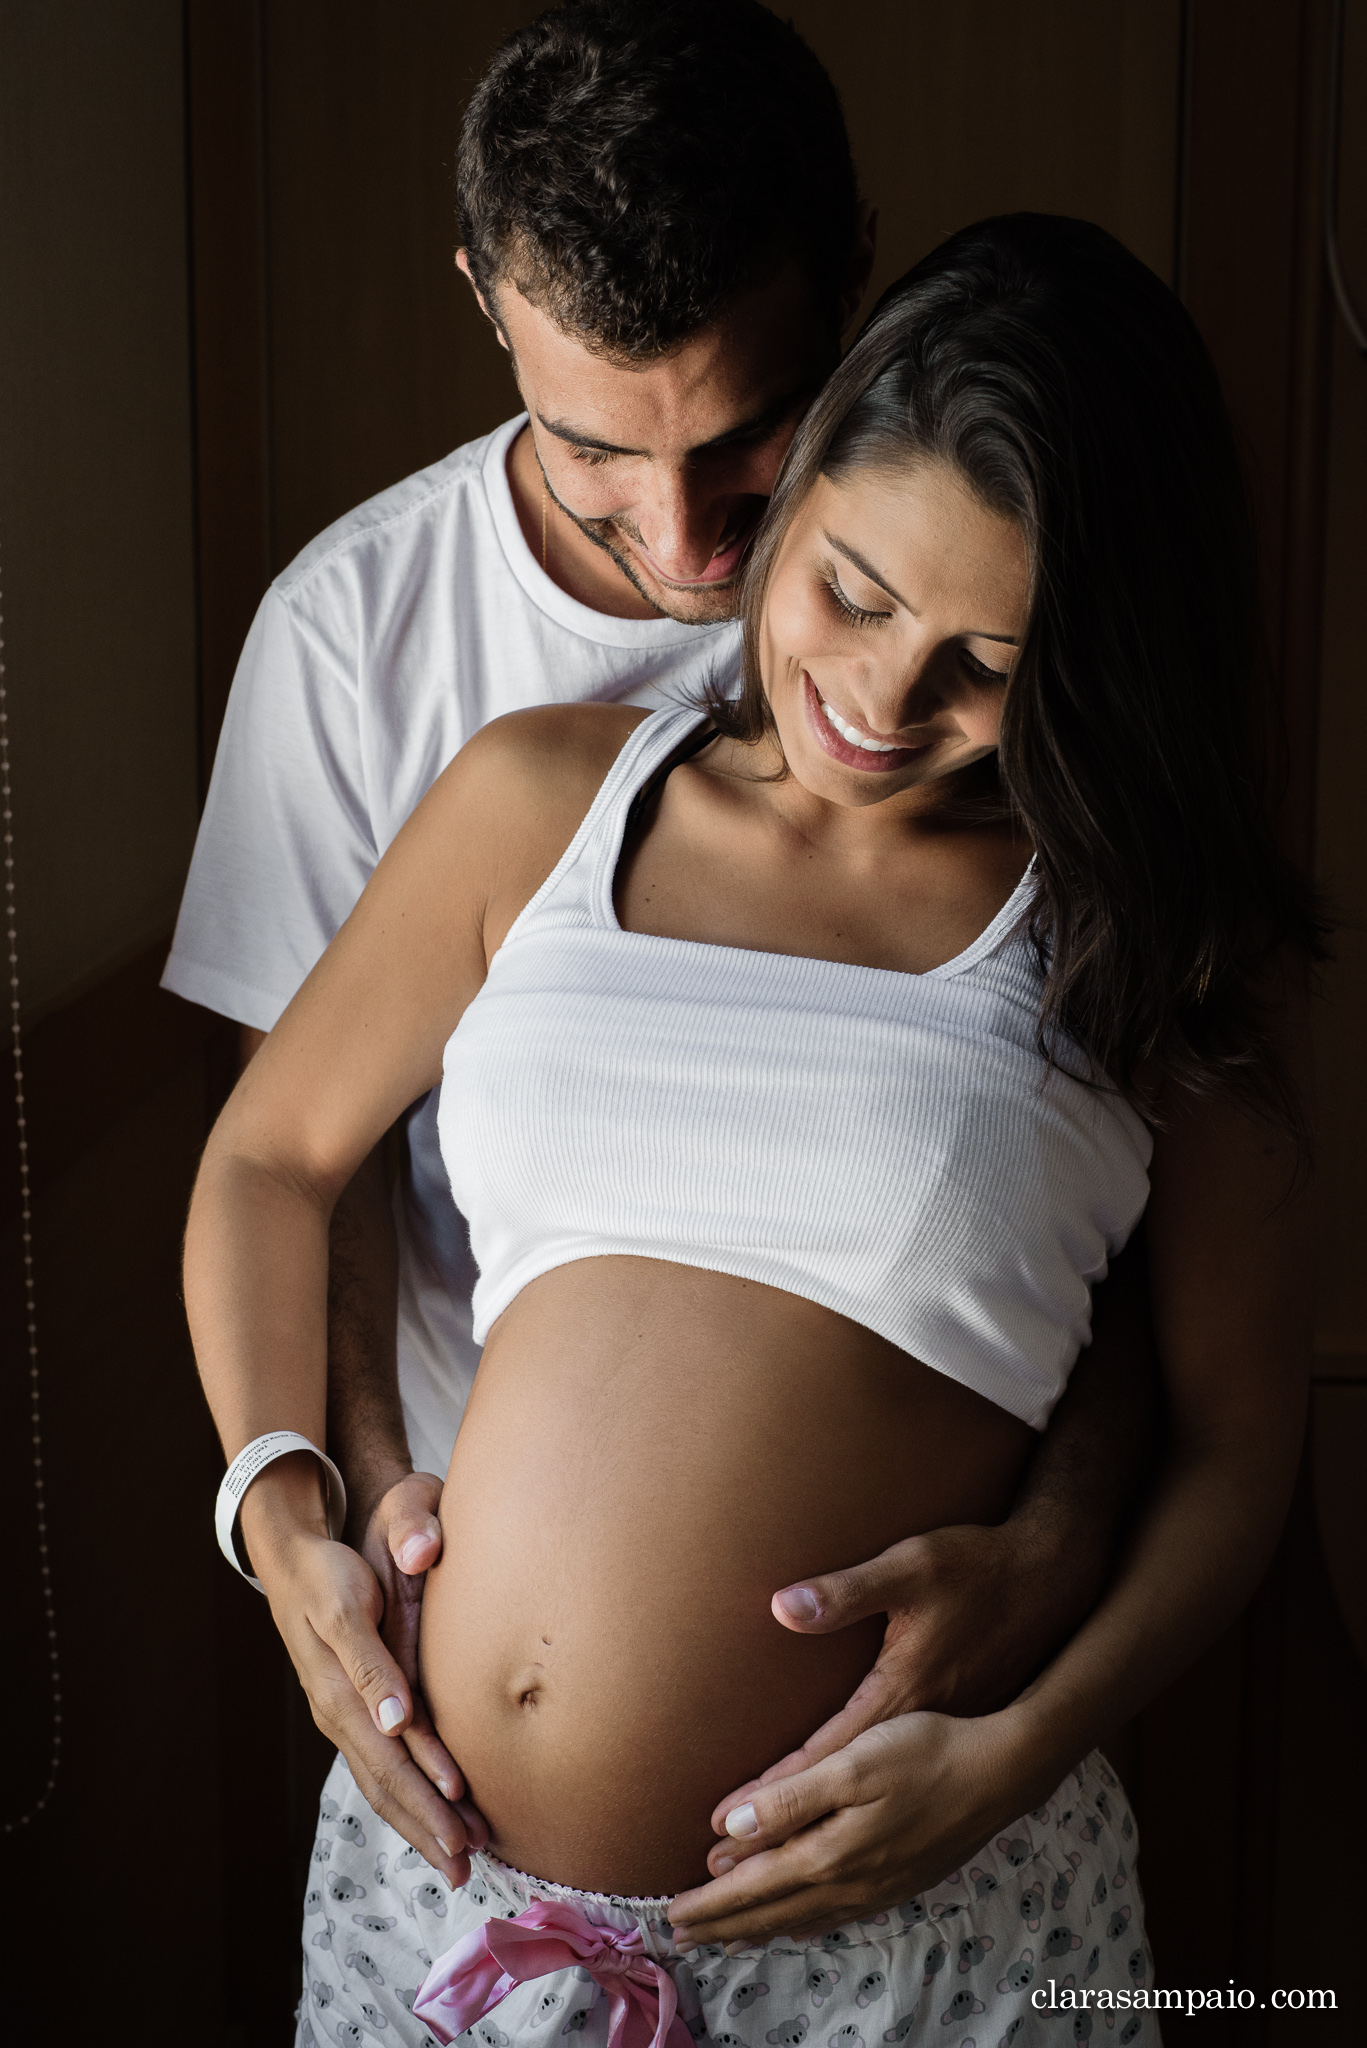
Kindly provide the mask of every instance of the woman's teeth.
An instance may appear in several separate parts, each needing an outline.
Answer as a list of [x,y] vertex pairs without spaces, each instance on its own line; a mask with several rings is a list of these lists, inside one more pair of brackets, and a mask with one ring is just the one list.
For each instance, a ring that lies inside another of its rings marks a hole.
[[825,716],[846,742],[865,751],[883,753],[902,750],[893,743],[882,743],[867,737],[845,722],[823,698],[822,706]]

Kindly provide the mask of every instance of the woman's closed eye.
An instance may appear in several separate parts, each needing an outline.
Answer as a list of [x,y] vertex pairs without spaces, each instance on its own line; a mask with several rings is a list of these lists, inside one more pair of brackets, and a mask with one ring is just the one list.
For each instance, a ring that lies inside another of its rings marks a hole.
[[973,655],[966,647],[960,650],[961,659],[969,674],[978,680],[996,684],[1004,684],[1009,680],[1010,666],[999,668],[983,662]]
[[[875,609],[858,604],[843,586],[834,563],[828,562],[822,566],[821,578],[835,606],[843,618],[856,627],[865,628],[883,625],[895,616],[893,609]],[[1009,680],[1010,665],[999,668],[980,659],[962,644],[957,650],[960,665],[975,682],[1001,686]]]
[[849,622],[860,627],[881,625],[892,617],[892,612],[887,610],[870,610],[856,604],[846,593],[833,569],[828,569],[823,579],[837,608]]

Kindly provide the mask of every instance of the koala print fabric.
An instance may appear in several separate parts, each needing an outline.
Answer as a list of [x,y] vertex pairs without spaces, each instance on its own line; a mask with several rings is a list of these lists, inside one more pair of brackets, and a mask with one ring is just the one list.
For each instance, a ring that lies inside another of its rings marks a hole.
[[[339,1755],[325,1786],[305,1905],[303,1986],[295,2048],[442,2048],[411,2008],[434,1961],[492,1917],[514,1918],[538,1900],[569,1902],[595,1926],[640,1932],[646,1953],[668,1970],[677,1988],[679,2015],[699,2048],[964,2048],[1057,2048],[1084,2040],[1096,2048],[1161,2048],[1157,2017],[1151,2012],[1034,2010],[1030,1994],[1045,1985],[1131,1990],[1154,1979],[1134,1865],[1139,1843],[1123,1790],[1099,1753],[1093,1753],[1042,1808],[1025,1816],[925,1895],[804,1944],[782,1938],[734,1958],[713,1947],[683,1958],[673,1946],[665,1899],[627,1900],[578,1891],[516,1873],[487,1853],[473,1858],[471,1881],[456,1892],[367,1805]],[[584,1970],[568,1969],[521,1984],[459,2039],[462,2048],[608,2048],[609,2001]]]

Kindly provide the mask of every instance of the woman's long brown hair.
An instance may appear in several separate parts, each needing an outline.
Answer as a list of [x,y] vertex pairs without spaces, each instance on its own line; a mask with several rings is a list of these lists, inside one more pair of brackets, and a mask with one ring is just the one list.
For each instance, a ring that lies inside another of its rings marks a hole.
[[760,622],[771,571],[794,516],[820,475],[837,481],[864,468],[895,474],[924,461],[946,461],[988,506],[1017,520],[1027,543],[1031,583],[1030,620],[1007,688],[998,763],[1001,791],[1035,845],[1039,883],[1031,930],[1045,974],[1039,1045],[1049,1061],[1071,1040],[1135,1106],[1152,1113],[1163,1083],[1238,1097],[1305,1137],[1302,1110],[1271,1033],[1262,992],[1289,967],[1324,956],[1324,931],[1307,884],[1278,850],[1271,825],[1277,722],[1259,621],[1253,538],[1244,481],[1212,363],[1188,314],[1159,279],[1101,228],[1060,217],[1022,214],[986,221],[953,236],[887,292],[803,423],[790,452],[746,571],[744,689],[709,691],[709,711],[720,730],[752,742],[772,727],[759,668]]

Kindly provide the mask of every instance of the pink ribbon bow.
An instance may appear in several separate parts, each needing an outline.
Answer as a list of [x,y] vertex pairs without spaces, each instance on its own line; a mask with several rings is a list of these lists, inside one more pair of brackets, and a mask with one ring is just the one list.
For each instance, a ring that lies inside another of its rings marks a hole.
[[692,2036],[677,2015],[677,1990],[668,1972],[646,1954],[639,1929],[628,1932],[593,1925],[578,1909],[564,1902],[537,1902],[511,1920],[492,1918],[434,1962],[414,2002],[413,2012],[441,2042],[448,2043],[493,2010],[518,1984],[567,1969],[583,1968],[608,1996],[612,2007],[608,2048],[693,2048]]

